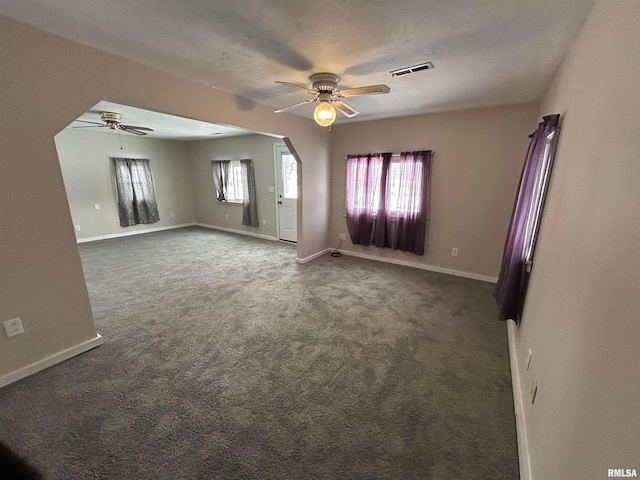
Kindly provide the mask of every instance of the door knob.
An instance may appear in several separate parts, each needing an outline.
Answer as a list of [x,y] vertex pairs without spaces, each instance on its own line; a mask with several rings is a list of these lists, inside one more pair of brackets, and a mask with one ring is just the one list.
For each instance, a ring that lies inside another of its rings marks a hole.
[[276,202],[279,204],[280,204],[284,203],[281,201]]

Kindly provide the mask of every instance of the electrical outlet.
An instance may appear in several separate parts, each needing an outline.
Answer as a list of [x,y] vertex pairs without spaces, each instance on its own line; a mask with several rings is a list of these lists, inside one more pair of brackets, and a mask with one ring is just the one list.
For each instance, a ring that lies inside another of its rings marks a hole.
[[100,205],[99,203],[95,203],[94,206],[94,207],[96,210],[100,210]]
[[458,257],[458,248],[452,248],[451,255],[452,256],[456,257],[457,255]]
[[22,322],[20,316],[3,322],[7,337],[12,337],[19,334],[24,333]]
[[266,226],[267,224],[267,220],[265,219],[263,219],[263,226]]
[[230,219],[230,215],[228,214],[226,214],[225,217],[227,220]]
[[343,240],[342,241],[346,240],[346,234],[342,233],[340,234],[339,235],[339,240]]
[[170,217],[174,218],[173,217],[175,216],[174,212],[170,212]]
[[76,232],[80,232],[81,231],[81,227],[79,225],[75,225],[75,227],[74,227]]
[[530,393],[531,397],[531,403],[534,404],[536,397],[538,389],[538,384],[537,380],[534,380],[532,385]]

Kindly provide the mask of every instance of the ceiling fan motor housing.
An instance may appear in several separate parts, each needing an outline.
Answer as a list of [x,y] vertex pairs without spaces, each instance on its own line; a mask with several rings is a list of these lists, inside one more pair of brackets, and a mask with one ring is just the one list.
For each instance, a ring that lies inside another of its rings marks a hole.
[[102,120],[106,123],[107,123],[108,127],[113,129],[117,127],[115,126],[121,122],[121,114],[110,112],[101,112],[100,115]]
[[310,76],[309,79],[312,83],[312,89],[321,92],[326,92],[330,93],[335,91],[337,88],[337,84],[340,79],[339,76],[331,73],[321,72],[322,73],[317,73]]
[[359,112],[341,100],[344,98],[366,95],[379,94],[385,94],[390,92],[390,88],[385,84],[374,85],[338,90],[337,84],[340,80],[339,76],[335,74],[327,72],[320,72],[308,76],[312,85],[311,89],[300,85],[288,82],[276,81],[276,83],[295,88],[303,91],[314,96],[314,99],[306,100],[301,101],[289,106],[275,110],[275,113],[283,112],[299,106],[318,101],[318,105],[314,111],[314,118],[319,125],[324,126],[328,126],[332,124],[335,119],[335,109],[338,109],[343,114],[350,118],[356,116]]

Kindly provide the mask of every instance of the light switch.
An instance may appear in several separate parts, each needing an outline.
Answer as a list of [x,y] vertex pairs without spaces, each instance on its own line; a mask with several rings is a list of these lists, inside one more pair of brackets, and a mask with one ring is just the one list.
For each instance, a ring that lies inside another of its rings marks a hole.
[[96,210],[99,210],[100,209],[100,205],[99,203],[95,203],[94,206]]
[[275,187],[273,186],[269,186],[268,188],[270,193],[275,193]]

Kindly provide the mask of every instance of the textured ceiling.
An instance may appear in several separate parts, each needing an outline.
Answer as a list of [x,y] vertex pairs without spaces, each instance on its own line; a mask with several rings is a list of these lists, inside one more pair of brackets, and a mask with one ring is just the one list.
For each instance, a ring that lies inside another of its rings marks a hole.
[[[562,57],[588,13],[593,0],[325,0],[321,2],[304,0],[134,0],[0,0],[0,13],[65,37],[277,108],[308,98],[304,92],[274,84],[275,80],[307,84],[310,73],[328,71],[341,75],[340,88],[385,83],[391,87],[391,94],[352,98],[347,102],[362,113],[351,120],[339,115],[338,122],[531,101],[541,97]],[[431,60],[436,69],[392,79],[388,71]],[[295,114],[312,117],[313,104],[290,111]]]

